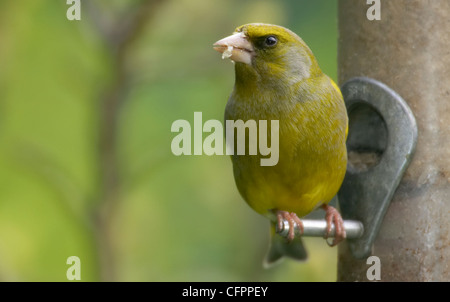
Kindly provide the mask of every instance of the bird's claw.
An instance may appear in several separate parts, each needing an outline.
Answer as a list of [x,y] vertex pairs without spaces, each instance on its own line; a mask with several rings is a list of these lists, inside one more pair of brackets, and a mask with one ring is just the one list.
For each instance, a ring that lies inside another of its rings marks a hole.
[[332,224],[334,224],[335,228],[335,232],[334,239],[331,243],[327,240],[327,244],[332,247],[333,246],[335,246],[341,242],[346,238],[346,232],[344,226],[344,222],[340,214],[334,207],[327,205],[323,205],[322,207],[326,212],[325,219],[327,223],[327,228],[324,236],[325,240],[329,238],[332,228]]
[[283,228],[283,222],[284,220],[288,221],[289,225],[289,232],[287,238],[287,242],[292,242],[295,236],[295,225],[297,225],[299,231],[301,236],[303,233],[303,223],[295,213],[290,213],[286,211],[277,211],[276,215],[277,217],[277,232],[280,232]]

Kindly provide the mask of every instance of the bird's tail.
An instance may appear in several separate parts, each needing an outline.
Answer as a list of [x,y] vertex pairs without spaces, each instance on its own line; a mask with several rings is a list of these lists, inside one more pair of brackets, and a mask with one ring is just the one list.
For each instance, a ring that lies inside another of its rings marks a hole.
[[268,252],[263,263],[264,268],[268,268],[279,262],[283,257],[288,257],[296,260],[303,261],[307,259],[307,252],[303,244],[301,237],[296,237],[292,242],[288,243],[286,239],[276,234],[276,227],[274,222],[271,222],[271,229],[270,227],[271,235],[271,240]]

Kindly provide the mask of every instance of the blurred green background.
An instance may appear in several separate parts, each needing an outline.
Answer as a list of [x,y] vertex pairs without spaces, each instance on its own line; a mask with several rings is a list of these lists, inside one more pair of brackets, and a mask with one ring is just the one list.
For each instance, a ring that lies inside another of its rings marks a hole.
[[238,25],[253,22],[263,22],[283,25],[298,33],[312,49],[324,71],[336,81],[337,25],[336,2],[328,0],[304,1],[181,0],[151,1],[98,0],[82,1],[81,21],[67,21],[66,12],[69,7],[64,0],[2,0],[0,7],[0,281],[66,281],[67,257],[78,256],[81,260],[81,281],[115,280],[120,281],[336,281],[336,249],[329,248],[323,239],[305,238],[310,260],[304,263],[287,260],[266,271],[261,264],[268,245],[268,221],[251,210],[240,197],[234,183],[230,158],[223,156],[174,156],[171,152],[171,124],[178,119],[193,121],[193,111],[203,111],[203,120],[214,119],[222,120],[224,108],[234,82],[234,67],[211,48],[214,42],[232,33]]

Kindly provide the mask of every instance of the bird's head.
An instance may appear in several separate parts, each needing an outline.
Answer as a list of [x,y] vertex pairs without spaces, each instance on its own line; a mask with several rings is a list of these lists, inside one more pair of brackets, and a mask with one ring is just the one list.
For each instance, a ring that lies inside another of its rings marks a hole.
[[275,82],[280,81],[290,84],[304,80],[321,72],[316,60],[310,49],[300,37],[288,29],[276,25],[257,23],[243,25],[238,27],[232,35],[218,41],[214,45],[214,49],[222,53],[224,58],[229,58],[236,63],[236,80],[250,81]]

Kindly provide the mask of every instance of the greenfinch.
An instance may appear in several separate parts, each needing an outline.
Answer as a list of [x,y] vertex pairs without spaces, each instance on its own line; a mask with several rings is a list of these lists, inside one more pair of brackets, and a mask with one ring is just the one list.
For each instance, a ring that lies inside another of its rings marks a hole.
[[[267,266],[285,256],[300,260],[306,259],[307,255],[300,237],[295,237],[294,228],[296,224],[300,234],[304,231],[300,218],[320,207],[325,210],[325,218],[327,222],[326,239],[335,225],[335,236],[332,245],[336,245],[346,237],[342,217],[336,209],[328,205],[339,189],[346,173],[347,159],[346,140],[348,129],[348,119],[346,109],[340,89],[329,77],[322,72],[311,50],[300,37],[287,28],[271,24],[253,23],[237,27],[232,35],[216,42],[213,48],[235,62],[235,85],[225,109],[225,120],[256,120],[279,120],[279,162],[272,166],[261,166],[260,161],[261,155],[231,155],[235,182],[241,195],[251,208],[270,219],[272,240],[265,262]],[[281,229],[284,219],[288,222],[290,227],[287,239],[276,235],[276,231]]]

